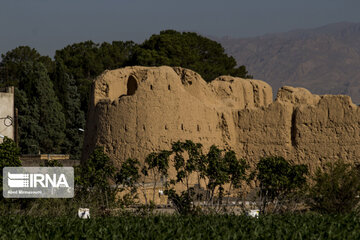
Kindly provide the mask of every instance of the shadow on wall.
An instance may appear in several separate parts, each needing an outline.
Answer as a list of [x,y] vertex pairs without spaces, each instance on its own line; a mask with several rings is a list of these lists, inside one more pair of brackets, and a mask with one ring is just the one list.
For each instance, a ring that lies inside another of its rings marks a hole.
[[131,75],[128,79],[127,86],[127,95],[134,95],[138,87],[138,85],[136,79],[132,76]]

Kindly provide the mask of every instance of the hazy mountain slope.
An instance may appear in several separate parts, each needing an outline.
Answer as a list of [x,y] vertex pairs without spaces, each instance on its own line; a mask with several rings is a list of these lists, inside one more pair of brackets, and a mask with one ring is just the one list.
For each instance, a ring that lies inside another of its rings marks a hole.
[[244,64],[252,75],[257,79],[264,80],[272,85],[275,93],[280,86],[287,85],[304,87],[317,94],[345,94],[350,95],[355,103],[360,103],[360,23],[337,23],[314,29],[306,30],[297,30],[285,33],[271,34],[253,38],[239,39],[223,39],[219,40],[229,54],[233,55],[239,64]]

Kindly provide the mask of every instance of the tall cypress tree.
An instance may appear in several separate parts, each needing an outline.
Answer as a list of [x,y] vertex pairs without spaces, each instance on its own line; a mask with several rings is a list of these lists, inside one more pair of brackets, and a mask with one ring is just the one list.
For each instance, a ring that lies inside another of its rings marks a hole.
[[[65,117],[62,111],[62,107],[58,100],[53,87],[53,83],[51,81],[43,64],[39,62],[29,62],[24,67],[26,79],[27,80],[24,85],[24,90],[26,93],[29,107],[32,111],[31,115],[33,118],[32,120],[40,127],[39,132],[31,137],[37,140],[41,152],[52,153],[61,153],[61,146],[65,140],[65,136],[64,132],[65,128]],[[20,125],[20,132],[23,126]]]
[[59,60],[56,64],[56,68],[55,72],[56,78],[55,86],[58,96],[59,100],[63,107],[65,117],[65,121],[66,127],[65,132],[66,138],[62,146],[62,152],[70,153],[75,160],[80,157],[83,139],[83,134],[79,130],[79,128],[84,128],[85,122],[84,112],[81,110],[81,106],[80,95],[76,86],[76,81],[65,72],[63,63]]
[[22,153],[32,153],[34,154],[40,152],[40,146],[38,141],[37,136],[43,129],[38,125],[40,113],[37,104],[29,104],[28,98],[26,92],[18,88],[15,88],[15,105],[18,109],[19,139],[19,143]]

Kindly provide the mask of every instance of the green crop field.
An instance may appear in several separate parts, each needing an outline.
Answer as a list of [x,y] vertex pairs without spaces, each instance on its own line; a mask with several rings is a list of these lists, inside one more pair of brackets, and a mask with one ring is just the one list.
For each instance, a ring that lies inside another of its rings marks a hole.
[[360,218],[355,215],[346,215],[338,216],[307,214],[299,215],[272,215],[261,217],[257,219],[244,216],[222,215],[180,216],[175,215],[161,216],[136,216],[128,215],[117,217],[111,217],[87,219],[83,220],[76,217],[72,218],[41,218],[18,216],[2,216],[0,222],[0,233],[1,239],[225,239],[346,239],[360,239]]

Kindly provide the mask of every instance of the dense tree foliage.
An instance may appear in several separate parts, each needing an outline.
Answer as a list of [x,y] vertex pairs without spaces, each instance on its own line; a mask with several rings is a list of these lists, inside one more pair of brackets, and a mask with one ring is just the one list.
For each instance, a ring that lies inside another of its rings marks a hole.
[[277,212],[282,205],[280,201],[284,201],[289,194],[294,192],[294,191],[298,190],[306,184],[306,176],[308,173],[308,167],[302,164],[296,165],[291,164],[286,160],[282,157],[268,157],[260,159],[257,165],[257,179],[260,183],[260,187],[259,194],[262,202],[261,211],[264,213],[269,203],[274,203],[273,212]]
[[77,90],[76,83],[72,76],[64,71],[64,65],[60,62],[56,62],[56,68],[55,73],[57,81],[55,82],[58,96],[61,103],[64,111],[66,128],[65,131],[66,138],[62,146],[62,152],[70,153],[73,157],[78,158],[80,157],[83,140],[83,136],[79,129],[80,128],[84,128],[85,123],[85,119],[84,112],[81,110],[80,95]]
[[58,100],[54,91],[52,82],[47,74],[45,67],[40,63],[34,63],[30,68],[32,69],[25,75],[31,79],[32,84],[27,88],[29,89],[27,96],[29,104],[31,109],[38,113],[36,125],[39,125],[41,131],[33,135],[37,141],[39,149],[43,152],[48,153],[57,152],[61,152],[61,146],[65,140],[65,136],[64,132],[65,128],[65,120],[61,105]]
[[17,146],[14,141],[6,137],[5,137],[0,145],[0,168],[9,167],[21,166],[21,162],[19,158],[20,150]]
[[94,188],[92,187],[97,187],[100,189],[105,191],[108,186],[108,179],[114,179],[115,173],[115,169],[109,158],[104,151],[103,147],[97,146],[92,153],[84,166],[82,166],[83,170],[82,180],[86,183],[84,186]]
[[38,62],[42,63],[45,67],[48,73],[50,73],[53,71],[54,67],[53,61],[49,57],[45,56],[41,56],[36,50],[27,46],[20,46],[6,53],[1,55],[2,59],[0,63],[0,87],[9,86],[14,86],[18,87],[25,82],[24,77],[24,65],[30,62]]
[[75,80],[80,94],[81,104],[81,109],[86,113],[87,110],[91,84],[93,79],[104,71],[123,67],[127,64],[129,57],[135,44],[132,42],[113,41],[112,44],[104,43],[100,45],[91,41],[87,41],[70,45],[60,50],[56,51],[55,57],[55,61],[63,63],[64,71]]
[[210,81],[221,75],[230,75],[245,78],[251,78],[251,77],[246,70],[245,66],[236,67],[237,63],[233,57],[229,57],[224,51],[224,48],[218,43],[195,33],[189,32],[185,32],[181,33],[173,30],[167,30],[152,36],[142,44],[135,48],[134,53],[131,58],[131,64],[135,65],[154,66],[166,65],[173,66],[178,66],[191,69],[199,73],[206,81]]
[[91,199],[96,202],[99,206],[104,207],[109,207],[109,205],[115,201],[115,196],[116,192],[114,190],[111,186],[109,181],[113,181],[115,178],[116,170],[112,163],[110,159],[106,154],[103,147],[97,146],[92,153],[88,159],[85,165],[81,165],[80,172],[81,177],[76,180],[79,182],[75,183],[83,188],[78,189],[78,194],[77,192],[79,198]]
[[[21,162],[19,158],[20,150],[17,146],[14,141],[6,137],[5,137],[0,145],[0,169],[2,169],[5,167],[14,167],[21,166]],[[2,170],[0,173],[0,188],[2,188],[3,174],[2,176],[3,172]]]
[[360,175],[359,166],[355,167],[349,164],[340,161],[326,165],[325,169],[318,168],[313,178],[314,184],[310,187],[308,197],[308,203],[313,210],[323,213],[331,213],[335,214],[346,213],[356,210],[359,206],[360,198],[359,199],[360,189]]

